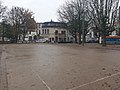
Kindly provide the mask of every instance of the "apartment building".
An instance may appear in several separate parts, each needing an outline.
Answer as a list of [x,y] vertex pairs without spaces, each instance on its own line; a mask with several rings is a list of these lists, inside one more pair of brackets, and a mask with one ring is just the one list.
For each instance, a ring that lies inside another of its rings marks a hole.
[[51,20],[50,22],[38,23],[37,24],[37,31],[39,38],[44,38],[48,40],[50,42],[57,42],[55,43],[62,42],[73,42],[74,41],[74,37],[73,39],[72,34],[71,36],[69,32],[65,27],[65,23],[59,22],[55,22]]

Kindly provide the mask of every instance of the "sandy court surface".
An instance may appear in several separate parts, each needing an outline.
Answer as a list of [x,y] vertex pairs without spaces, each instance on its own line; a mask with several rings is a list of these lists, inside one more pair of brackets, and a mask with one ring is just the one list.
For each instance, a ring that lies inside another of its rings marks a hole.
[[74,45],[58,45],[38,44],[13,44],[9,45],[3,45],[2,48],[3,49],[2,56],[3,62],[6,66],[7,80],[8,86],[8,90],[120,90],[120,51],[118,50],[98,49],[90,48],[84,48],[80,46]]
[[5,52],[3,49],[3,45],[0,45],[0,90],[8,90],[8,86],[7,73],[6,62],[5,58],[7,56],[3,53],[1,52]]

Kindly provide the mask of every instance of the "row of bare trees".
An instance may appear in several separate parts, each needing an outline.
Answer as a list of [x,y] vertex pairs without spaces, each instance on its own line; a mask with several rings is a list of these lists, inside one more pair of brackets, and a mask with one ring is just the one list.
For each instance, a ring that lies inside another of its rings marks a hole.
[[[106,46],[106,35],[108,35],[113,31],[115,30],[115,22],[117,22],[118,18],[120,15],[118,8],[119,6],[119,0],[73,0],[65,2],[65,4],[59,8],[58,13],[60,22],[61,21],[67,23],[67,27],[71,34],[75,37],[75,41],[77,42],[77,38],[79,35],[79,44],[80,44],[84,45],[85,37],[89,30],[93,29],[97,34],[103,38],[102,41],[102,45],[105,46]],[[83,39],[81,43],[81,35]]]
[[4,37],[6,37],[10,39],[12,39],[17,43],[18,40],[20,35],[22,35],[23,39],[24,42],[25,37],[28,32],[28,30],[33,29],[37,28],[36,27],[36,23],[33,17],[33,12],[28,9],[23,8],[19,7],[12,7],[10,10],[6,7],[1,4],[3,3],[0,3],[0,18],[2,22],[1,23],[1,33],[2,41],[4,41]]

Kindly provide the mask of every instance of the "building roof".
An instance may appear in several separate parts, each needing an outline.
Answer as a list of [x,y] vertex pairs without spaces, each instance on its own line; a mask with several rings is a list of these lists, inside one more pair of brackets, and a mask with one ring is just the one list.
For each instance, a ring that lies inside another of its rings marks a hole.
[[42,23],[42,27],[45,28],[51,27],[52,28],[56,28],[54,27],[61,28],[65,28],[66,24],[62,22],[55,22],[51,20],[50,22],[46,22]]

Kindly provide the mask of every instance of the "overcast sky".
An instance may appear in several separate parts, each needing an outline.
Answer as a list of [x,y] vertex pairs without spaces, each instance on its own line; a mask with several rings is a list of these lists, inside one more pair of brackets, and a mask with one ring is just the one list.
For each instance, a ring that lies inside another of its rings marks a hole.
[[27,8],[25,9],[29,9],[35,13],[34,16],[35,16],[35,20],[38,22],[42,22],[49,21],[52,19],[53,21],[57,21],[57,17],[58,19],[57,14],[57,9],[67,0],[2,0],[3,5],[8,6],[10,8],[13,6],[17,6]]

